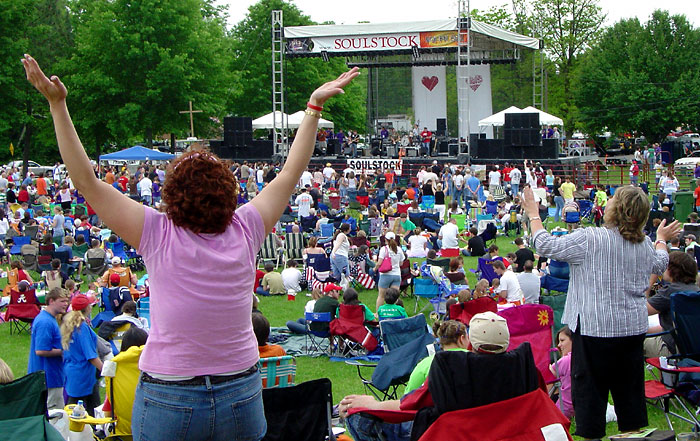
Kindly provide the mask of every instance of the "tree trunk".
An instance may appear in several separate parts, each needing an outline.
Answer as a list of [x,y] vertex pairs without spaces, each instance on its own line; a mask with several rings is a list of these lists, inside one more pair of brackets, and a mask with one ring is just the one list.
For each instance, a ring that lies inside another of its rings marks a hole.
[[150,149],[152,149],[153,145],[152,138],[152,128],[150,127],[146,129],[146,147]]

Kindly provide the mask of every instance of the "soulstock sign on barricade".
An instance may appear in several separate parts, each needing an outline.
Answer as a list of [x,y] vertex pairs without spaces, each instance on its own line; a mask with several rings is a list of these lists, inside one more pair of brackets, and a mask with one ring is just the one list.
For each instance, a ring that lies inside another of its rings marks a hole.
[[374,174],[376,171],[391,170],[393,169],[396,175],[401,175],[402,169],[402,160],[394,159],[366,158],[364,159],[347,159],[347,167],[355,171],[355,173],[370,173]]

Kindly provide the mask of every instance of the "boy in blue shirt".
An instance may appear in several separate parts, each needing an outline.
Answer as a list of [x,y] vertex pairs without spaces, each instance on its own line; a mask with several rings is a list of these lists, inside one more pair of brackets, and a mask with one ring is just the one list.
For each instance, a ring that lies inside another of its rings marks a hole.
[[47,405],[48,409],[63,409],[64,405],[63,392],[63,354],[60,330],[55,316],[65,313],[69,304],[69,298],[62,288],[54,288],[46,296],[47,307],[39,313],[32,323],[31,333],[30,350],[28,368],[28,373],[44,370],[48,390]]

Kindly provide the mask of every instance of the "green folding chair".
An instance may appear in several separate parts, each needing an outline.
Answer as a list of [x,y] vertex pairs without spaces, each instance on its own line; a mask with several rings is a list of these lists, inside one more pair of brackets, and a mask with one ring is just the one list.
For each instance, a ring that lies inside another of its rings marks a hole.
[[275,357],[263,358],[259,360],[258,366],[264,389],[289,387],[294,385],[296,370],[296,362],[294,357],[290,356],[284,356],[280,357]]

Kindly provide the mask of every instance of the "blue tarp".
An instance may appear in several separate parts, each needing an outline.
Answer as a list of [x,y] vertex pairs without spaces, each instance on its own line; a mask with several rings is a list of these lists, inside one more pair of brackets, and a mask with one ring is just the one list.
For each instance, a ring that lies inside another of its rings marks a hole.
[[112,153],[106,154],[100,156],[100,161],[107,160],[146,160],[157,161],[175,159],[174,155],[146,148],[142,146],[134,146],[124,150]]

